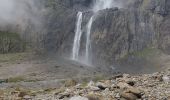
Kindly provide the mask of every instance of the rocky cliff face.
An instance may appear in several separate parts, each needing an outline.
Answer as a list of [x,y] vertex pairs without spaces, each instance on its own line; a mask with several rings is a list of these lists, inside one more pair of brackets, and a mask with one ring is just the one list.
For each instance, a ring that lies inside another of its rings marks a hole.
[[[147,48],[152,48],[159,49],[169,54],[170,46],[170,0],[129,0],[127,1],[121,0],[126,3],[122,8],[118,9],[118,8],[107,9],[99,11],[98,14],[93,23],[91,33],[92,47],[92,51],[94,62],[98,62],[101,60],[111,64],[115,61],[119,60],[134,52],[139,52]],[[55,0],[47,2],[51,2],[48,8],[50,12],[47,17],[47,21],[48,31],[45,41],[45,48],[48,48],[48,50],[56,52],[57,50],[60,54],[69,55],[71,53],[74,36],[75,24],[76,23],[77,11],[88,11],[92,4],[93,0]],[[89,11],[89,13],[84,13],[85,18],[84,19],[83,25],[86,25],[88,19],[91,15]],[[84,43],[83,37],[82,39],[82,44]],[[82,51],[84,47],[82,45]]]
[[112,61],[117,60],[124,57],[129,54],[138,51],[140,51],[146,48],[159,48],[165,51],[168,51],[168,47],[169,45],[168,41],[169,35],[169,31],[168,33],[169,26],[168,22],[170,22],[169,17],[169,2],[165,0],[164,1],[142,0],[137,0],[128,8],[121,9],[117,10],[111,9],[105,10],[100,12],[95,21],[93,25],[92,31],[93,45],[92,47],[97,48],[101,48],[99,49],[92,49],[94,50],[96,54],[95,56],[100,56],[99,58],[111,60]]

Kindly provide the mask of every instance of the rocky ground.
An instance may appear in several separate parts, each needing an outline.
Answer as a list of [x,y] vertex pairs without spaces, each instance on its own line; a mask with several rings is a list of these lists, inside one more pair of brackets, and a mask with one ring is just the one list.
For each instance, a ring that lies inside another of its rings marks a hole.
[[51,88],[39,90],[31,90],[20,88],[12,87],[9,89],[1,89],[0,94],[0,96],[1,100],[170,100],[170,69],[164,71],[151,74],[134,75],[126,74],[119,74],[115,75],[108,79],[87,82],[79,83],[74,80],[67,80],[63,81],[63,85],[59,88]]
[[117,73],[111,74],[110,72],[108,76],[101,73],[105,71],[102,69],[96,69],[92,67],[88,67],[71,61],[60,59],[37,60],[36,58],[28,57],[27,54],[11,54],[7,55],[0,55],[0,100],[137,100],[135,99],[144,100],[170,100],[170,67],[169,69],[170,63],[170,56],[163,56],[160,61],[163,71],[158,72],[154,73],[150,72],[150,74],[127,74]]

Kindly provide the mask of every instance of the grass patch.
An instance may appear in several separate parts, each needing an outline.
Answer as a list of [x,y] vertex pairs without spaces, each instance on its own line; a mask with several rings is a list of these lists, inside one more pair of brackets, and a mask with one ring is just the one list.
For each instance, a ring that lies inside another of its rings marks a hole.
[[14,77],[8,78],[7,82],[9,83],[13,83],[20,82],[26,80],[24,78],[19,76],[20,77]]
[[160,54],[160,50],[153,48],[146,48],[141,51],[134,52],[129,55],[131,55],[144,58],[147,57],[152,57]]
[[94,76],[94,77],[93,81],[97,82],[98,81],[107,79],[106,76],[105,76],[101,74],[102,75],[98,75]]
[[10,83],[25,82],[36,82],[41,80],[35,79],[27,79],[21,76],[16,76],[18,77],[11,77],[7,79],[7,82]]
[[129,59],[128,58],[133,56],[134,57],[145,59],[146,59],[150,58],[148,59],[153,58],[157,56],[161,55],[161,51],[159,49],[153,48],[146,48],[140,51],[138,51],[132,52],[126,55],[122,58],[119,60],[122,61]]
[[0,54],[0,62],[14,62],[19,60],[23,60],[26,56],[27,58],[28,53],[10,53],[8,54]]

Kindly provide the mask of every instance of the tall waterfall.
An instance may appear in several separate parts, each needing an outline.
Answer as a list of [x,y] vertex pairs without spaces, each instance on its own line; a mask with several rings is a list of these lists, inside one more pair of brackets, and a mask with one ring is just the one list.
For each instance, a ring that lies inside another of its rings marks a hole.
[[[95,0],[94,5],[92,11],[93,11],[93,15],[92,16],[89,20],[89,21],[86,26],[86,42],[85,57],[85,63],[89,64],[91,59],[90,60],[89,54],[90,56],[91,42],[90,38],[91,34],[91,30],[93,22],[95,19],[96,14],[97,16],[98,11],[104,9],[108,8],[112,8],[114,1],[115,0]],[[82,12],[78,12],[77,17],[76,29],[75,34],[73,47],[72,52],[72,59],[74,60],[78,60],[79,58],[80,45],[81,43],[82,29],[81,31],[82,26],[81,23],[82,25],[82,20],[83,14]]]
[[87,63],[91,61],[88,60],[90,60],[89,55],[89,49],[91,48],[90,35],[93,21],[93,16],[92,16],[89,21],[87,25],[87,29],[86,40],[86,53],[85,58]]
[[82,29],[81,31],[82,25],[81,26],[82,22],[82,18],[83,14],[82,12],[78,12],[77,16],[77,20],[75,32],[74,42],[72,52],[72,59],[74,60],[78,60],[80,47],[81,38],[82,34]]
[[87,25],[86,41],[86,52],[85,59],[87,63],[90,63],[90,59],[91,60],[89,56],[89,54],[91,47],[91,41],[90,43],[91,39],[90,41],[91,29],[94,18],[95,15],[96,17],[97,12],[100,10],[108,8],[112,8],[113,0],[96,0],[94,4],[93,10],[94,14],[93,15],[90,19]]

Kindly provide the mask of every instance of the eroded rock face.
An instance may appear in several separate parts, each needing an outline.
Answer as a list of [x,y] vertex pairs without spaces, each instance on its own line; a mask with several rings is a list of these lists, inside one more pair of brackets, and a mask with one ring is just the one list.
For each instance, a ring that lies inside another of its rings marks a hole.
[[[123,8],[117,8],[107,9],[99,11],[92,25],[91,35],[92,45],[93,62],[97,63],[105,60],[108,64],[112,64],[119,59],[123,58],[129,54],[137,51],[141,51],[146,48],[159,48],[169,54],[170,48],[170,0],[128,0],[123,6]],[[88,11],[92,4],[93,0],[55,0],[61,3],[67,5],[68,8],[62,7],[54,4],[50,14],[46,17],[48,22],[47,25],[49,30],[46,37],[45,48],[49,49],[46,51],[53,51],[63,55],[70,55],[72,49],[77,14],[77,11]],[[84,13],[83,24],[84,28],[83,29],[82,45],[81,50],[83,50],[85,41],[84,36],[85,38],[85,27],[88,20],[91,16],[91,12]],[[126,1],[121,0],[124,2]]]

